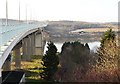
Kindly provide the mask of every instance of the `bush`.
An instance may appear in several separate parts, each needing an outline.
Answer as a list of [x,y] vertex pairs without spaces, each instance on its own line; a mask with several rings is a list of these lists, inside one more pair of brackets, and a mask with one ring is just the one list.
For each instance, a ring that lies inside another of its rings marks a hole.
[[88,44],[84,44],[86,45],[79,43],[81,42],[75,41],[77,42],[67,42],[63,44],[61,53],[60,58],[60,63],[61,67],[57,73],[56,72],[56,76],[57,80],[69,82],[75,82],[80,81],[81,77],[84,78],[85,73],[86,74],[90,67],[89,65],[90,59],[90,50]]
[[98,81],[102,81],[105,82],[105,81],[109,82],[113,81],[111,82],[117,82],[119,81],[120,73],[117,72],[119,72],[118,67],[119,69],[118,62],[119,58],[120,60],[119,55],[120,48],[116,45],[116,43],[115,34],[112,30],[111,28],[110,30],[106,31],[103,36],[101,42],[101,47],[100,47],[98,52],[97,52],[99,57],[97,61],[97,63],[95,67],[94,68],[97,74],[96,77],[98,77]]

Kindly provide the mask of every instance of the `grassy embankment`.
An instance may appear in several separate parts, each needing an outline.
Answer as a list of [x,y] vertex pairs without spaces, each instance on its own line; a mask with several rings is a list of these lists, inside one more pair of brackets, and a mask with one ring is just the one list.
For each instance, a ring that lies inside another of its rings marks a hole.
[[[35,82],[40,84],[41,80],[40,79],[40,75],[39,75],[41,71],[42,65],[41,64],[42,60],[42,56],[32,56],[32,60],[28,62],[29,61],[23,61],[21,62],[22,66],[21,64],[21,70],[25,72],[26,76],[26,82],[30,82],[28,83],[32,82]],[[15,62],[12,62],[12,70],[16,69],[15,68]]]

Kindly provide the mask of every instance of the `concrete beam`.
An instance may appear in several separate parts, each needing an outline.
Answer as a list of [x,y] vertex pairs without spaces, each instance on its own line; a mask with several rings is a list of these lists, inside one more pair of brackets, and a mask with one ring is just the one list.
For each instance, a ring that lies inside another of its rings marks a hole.
[[2,84],[2,69],[0,67],[0,84]]
[[35,54],[38,55],[43,55],[43,48],[42,37],[42,33],[39,31],[40,32],[36,32],[35,37]]
[[31,54],[34,55],[35,55],[35,34],[34,33],[30,36],[31,38]]
[[3,66],[3,70],[6,71],[10,71],[11,69],[11,55],[10,53],[6,60]]
[[34,55],[35,55],[35,34],[30,34],[30,35],[23,39],[22,42],[22,46],[23,56],[23,60],[30,61],[31,60],[31,56]]
[[13,50],[15,57],[15,65],[16,69],[20,69],[21,67],[21,57],[20,50],[21,44],[20,43],[16,45]]
[[22,56],[22,60],[26,61],[27,59],[27,39],[25,37],[22,41],[22,49],[23,55]]
[[27,41],[27,61],[30,61],[31,59],[31,54],[32,56],[31,49],[31,40],[30,36],[28,36]]
[[35,47],[42,47],[42,34],[43,33],[39,32],[37,34],[36,32],[35,39]]
[[35,33],[33,33],[29,35],[22,40],[22,44],[23,54],[23,60],[31,61],[29,60],[31,60],[31,56],[34,55],[43,55],[44,43],[43,39],[45,38],[41,36],[43,36],[42,33],[43,35],[42,31],[38,30],[40,31],[38,31]]

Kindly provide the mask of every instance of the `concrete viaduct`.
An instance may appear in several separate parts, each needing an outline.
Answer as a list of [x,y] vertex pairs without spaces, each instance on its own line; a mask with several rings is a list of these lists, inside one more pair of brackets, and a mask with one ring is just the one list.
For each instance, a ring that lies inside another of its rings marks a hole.
[[[4,25],[1,25],[0,27],[1,31],[0,36],[1,37],[0,42],[0,82],[2,82],[2,71],[10,71],[11,69],[11,61],[14,55],[15,59],[15,65],[16,69],[20,69],[21,67],[21,60],[29,61],[31,60],[31,56],[34,55],[42,55],[43,53],[45,41],[45,38],[48,37],[44,35],[46,35],[44,31],[44,29],[47,25],[47,22],[38,22],[26,23],[20,22],[22,23],[15,25],[10,26],[12,25],[10,25],[6,27]],[[23,25],[22,26],[22,27],[19,26]],[[9,32],[10,34],[8,34]],[[8,36],[10,35],[10,37]],[[5,29],[6,28],[6,31]],[[7,29],[8,28],[10,29]]]

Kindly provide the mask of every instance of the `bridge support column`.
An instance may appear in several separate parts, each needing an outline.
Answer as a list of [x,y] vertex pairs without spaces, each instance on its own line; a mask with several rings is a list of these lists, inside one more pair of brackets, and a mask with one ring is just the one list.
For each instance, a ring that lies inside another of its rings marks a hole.
[[0,84],[2,83],[2,69],[0,67]]
[[11,55],[10,53],[6,60],[3,66],[3,70],[6,71],[10,71],[11,69]]
[[27,59],[27,38],[24,38],[22,41],[22,51],[23,53],[22,58],[25,62]]
[[35,38],[35,51],[36,55],[43,55],[43,50],[42,46],[43,48],[42,43],[42,34],[43,33],[40,32],[36,33]]
[[35,55],[35,34],[32,34],[31,37],[31,51],[32,55]]
[[23,51],[22,49],[23,53],[23,60],[30,61],[31,60],[31,56],[34,55],[35,55],[35,35],[33,34],[31,35],[30,35],[23,39],[22,43],[22,47]]
[[20,69],[21,67],[21,60],[20,47],[21,47],[20,43],[17,45],[16,45],[13,51],[14,51],[15,59],[15,65],[16,69]]
[[26,37],[27,41],[26,40],[27,43],[27,47],[26,45],[27,51],[27,61],[30,61],[31,59],[31,39],[29,35],[27,39]]

